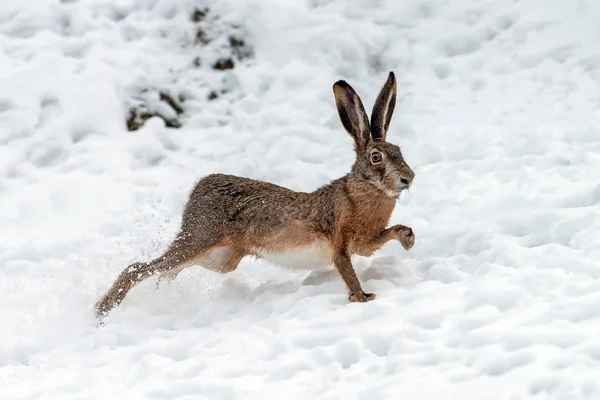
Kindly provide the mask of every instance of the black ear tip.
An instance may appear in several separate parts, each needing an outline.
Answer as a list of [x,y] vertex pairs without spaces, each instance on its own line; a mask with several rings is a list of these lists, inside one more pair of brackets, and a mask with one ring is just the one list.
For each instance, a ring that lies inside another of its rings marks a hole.
[[334,89],[336,86],[343,88],[347,88],[351,86],[344,80],[339,80],[333,85]]
[[395,75],[393,71],[390,71],[389,73],[388,80],[395,80]]

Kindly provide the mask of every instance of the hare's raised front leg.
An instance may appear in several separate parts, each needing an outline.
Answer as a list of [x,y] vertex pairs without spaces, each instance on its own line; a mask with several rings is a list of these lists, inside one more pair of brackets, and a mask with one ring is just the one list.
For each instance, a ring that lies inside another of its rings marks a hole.
[[380,235],[369,242],[360,244],[353,248],[353,252],[358,255],[369,257],[371,256],[384,245],[391,240],[398,240],[406,250],[410,250],[414,246],[415,236],[411,228],[401,225],[396,225],[383,230]]
[[401,225],[396,225],[391,229],[394,229],[396,234],[396,238],[407,251],[411,249],[414,245],[415,241],[415,235],[412,229],[409,227]]

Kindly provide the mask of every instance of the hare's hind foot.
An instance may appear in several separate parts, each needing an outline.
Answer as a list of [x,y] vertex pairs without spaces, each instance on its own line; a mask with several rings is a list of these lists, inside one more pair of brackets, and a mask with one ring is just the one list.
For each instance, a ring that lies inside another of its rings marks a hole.
[[122,272],[102,299],[95,304],[96,316],[99,318],[105,317],[110,311],[113,308],[121,303],[127,294],[136,284],[140,282],[148,276],[152,275],[152,269],[150,268],[150,264],[138,262],[130,265]]

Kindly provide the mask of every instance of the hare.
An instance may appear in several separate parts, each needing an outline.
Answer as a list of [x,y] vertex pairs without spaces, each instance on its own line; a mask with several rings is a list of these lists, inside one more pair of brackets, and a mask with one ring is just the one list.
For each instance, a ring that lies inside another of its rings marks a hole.
[[333,85],[336,107],[343,126],[354,140],[356,157],[350,173],[310,193],[298,192],[270,183],[224,174],[212,174],[200,180],[190,194],[183,213],[180,232],[163,255],[148,263],[138,262],[131,265],[122,272],[102,299],[95,304],[98,317],[107,315],[112,308],[120,304],[130,290],[138,283],[155,274],[174,277],[184,268],[197,264],[222,274],[234,271],[244,256],[252,256],[273,260],[280,265],[297,264],[299,253],[309,257],[306,268],[334,266],[347,286],[350,302],[365,302],[375,299],[375,293],[364,293],[351,262],[351,255],[370,256],[390,240],[398,240],[407,251],[414,245],[415,236],[411,228],[401,225],[386,228],[397,200],[402,192],[410,187],[415,174],[404,160],[399,147],[386,142],[386,136],[395,106],[397,87],[395,74],[391,71],[374,104],[370,123],[360,98],[351,86],[342,79]]

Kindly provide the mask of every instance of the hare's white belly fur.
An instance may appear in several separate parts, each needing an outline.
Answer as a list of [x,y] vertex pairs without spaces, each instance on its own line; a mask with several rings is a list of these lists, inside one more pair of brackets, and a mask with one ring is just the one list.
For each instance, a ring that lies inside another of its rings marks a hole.
[[284,268],[309,270],[324,269],[331,265],[332,261],[332,253],[331,249],[326,243],[316,242],[307,246],[299,247],[286,250],[279,252],[270,252],[259,249],[254,249],[254,253],[263,259],[273,264]]

